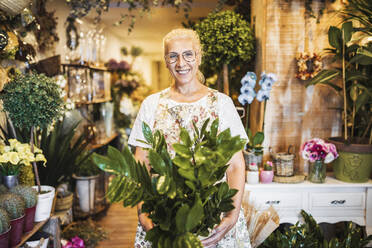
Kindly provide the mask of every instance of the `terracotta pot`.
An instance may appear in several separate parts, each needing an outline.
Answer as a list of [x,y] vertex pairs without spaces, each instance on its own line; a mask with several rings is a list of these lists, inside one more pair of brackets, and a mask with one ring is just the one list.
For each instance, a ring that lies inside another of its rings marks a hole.
[[11,227],[9,227],[8,231],[4,232],[5,233],[0,234],[0,247],[4,247],[5,248],[9,247],[9,242],[10,238],[9,240],[10,235]]
[[334,174],[336,178],[342,181],[348,182],[359,183],[368,181],[372,171],[372,145],[368,144],[363,144],[361,140],[354,140],[358,143],[345,144],[342,137],[332,137],[327,140],[328,142],[333,143],[336,147],[339,157],[331,163],[333,168]]
[[273,170],[269,171],[261,170],[260,175],[260,182],[263,183],[271,183],[273,180],[274,174]]
[[32,230],[34,226],[35,213],[36,209],[36,204],[35,206],[28,208],[25,209],[25,215],[24,232],[26,233]]
[[17,219],[11,220],[10,242],[10,246],[13,247],[17,245],[21,242],[21,240],[23,233],[24,226],[25,214]]

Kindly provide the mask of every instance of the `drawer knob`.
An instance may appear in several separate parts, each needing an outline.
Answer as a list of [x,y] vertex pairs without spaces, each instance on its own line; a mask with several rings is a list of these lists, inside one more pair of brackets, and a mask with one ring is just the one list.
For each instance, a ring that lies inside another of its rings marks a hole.
[[269,200],[268,202],[267,200],[265,204],[268,205],[276,205],[280,204],[280,200]]
[[335,200],[331,201],[331,204],[334,205],[341,205],[345,203],[347,201],[345,200]]

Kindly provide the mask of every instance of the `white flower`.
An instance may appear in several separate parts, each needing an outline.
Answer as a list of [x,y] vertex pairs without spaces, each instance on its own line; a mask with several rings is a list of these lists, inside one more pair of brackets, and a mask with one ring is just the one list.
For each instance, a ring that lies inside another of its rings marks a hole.
[[331,152],[327,154],[324,160],[324,163],[328,163],[332,162],[335,158],[335,157],[332,152]]

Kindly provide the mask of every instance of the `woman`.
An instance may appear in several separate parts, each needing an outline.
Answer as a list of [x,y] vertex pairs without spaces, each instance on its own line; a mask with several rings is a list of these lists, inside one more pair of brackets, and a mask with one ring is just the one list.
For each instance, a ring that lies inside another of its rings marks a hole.
[[[247,139],[243,126],[231,99],[227,96],[203,85],[204,78],[199,70],[202,55],[199,37],[195,31],[186,29],[175,29],[166,35],[163,41],[165,63],[175,82],[172,86],[158,93],[149,96],[143,101],[132,130],[128,143],[136,147],[135,158],[148,164],[147,153],[143,148],[147,146],[137,140],[144,140],[141,126],[144,121],[155,130],[161,130],[166,140],[170,153],[174,154],[171,144],[179,142],[180,127],[185,127],[192,136],[192,121],[200,128],[206,119],[211,118],[210,124],[214,119],[219,118],[219,132],[230,128],[232,136],[239,135],[243,138]],[[250,247],[249,238],[241,208],[241,203],[244,187],[244,159],[241,151],[233,155],[226,173],[227,181],[230,187],[240,190],[233,198],[235,209],[226,214],[219,225],[213,230],[211,235],[202,241],[204,247],[222,247],[226,248],[239,247]],[[141,204],[138,205],[139,223],[135,243],[135,248],[151,247],[150,243],[144,239],[147,231],[153,227],[153,222],[144,214],[140,212]]]

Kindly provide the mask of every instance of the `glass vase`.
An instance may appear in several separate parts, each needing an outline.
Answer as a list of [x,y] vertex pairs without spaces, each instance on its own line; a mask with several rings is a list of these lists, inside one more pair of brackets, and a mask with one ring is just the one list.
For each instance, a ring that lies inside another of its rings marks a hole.
[[309,169],[309,173],[308,178],[309,176],[309,181],[315,183],[323,183],[325,182],[326,174],[326,167],[323,161],[321,160],[316,160],[315,162],[311,163],[310,164]]

